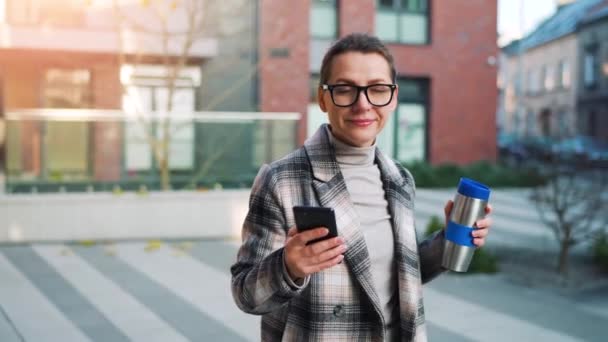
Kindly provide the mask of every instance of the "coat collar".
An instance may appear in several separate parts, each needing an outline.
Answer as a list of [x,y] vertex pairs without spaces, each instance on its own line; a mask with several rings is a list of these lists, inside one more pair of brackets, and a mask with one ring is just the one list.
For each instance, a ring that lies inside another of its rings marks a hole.
[[[328,182],[340,173],[340,169],[335,157],[335,150],[331,143],[328,134],[328,124],[323,124],[310,138],[305,141],[304,148],[308,156],[312,169],[313,177],[322,182]],[[395,163],[376,146],[375,155],[375,160],[382,174],[383,182],[388,181],[400,184],[403,182],[403,178]]]

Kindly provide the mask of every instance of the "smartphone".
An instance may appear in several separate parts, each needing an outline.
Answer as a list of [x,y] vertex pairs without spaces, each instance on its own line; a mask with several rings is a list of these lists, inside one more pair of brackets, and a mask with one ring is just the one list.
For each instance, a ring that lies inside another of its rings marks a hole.
[[325,236],[308,242],[307,244],[310,244],[327,239],[338,236],[335,216],[333,208],[306,206],[294,206],[293,210],[298,231],[301,232],[320,227],[326,227],[330,232]]

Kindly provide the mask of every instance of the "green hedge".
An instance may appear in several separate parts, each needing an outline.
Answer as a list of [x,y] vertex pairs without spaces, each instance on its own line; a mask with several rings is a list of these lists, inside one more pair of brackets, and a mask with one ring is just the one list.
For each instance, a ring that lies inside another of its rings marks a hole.
[[600,267],[606,271],[608,271],[608,234],[605,232],[598,234],[593,247],[594,260]]
[[424,188],[433,188],[456,187],[461,177],[467,177],[485,184],[491,187],[533,187],[544,183],[544,179],[537,171],[530,169],[514,169],[504,166],[484,161],[480,161],[466,166],[460,166],[453,164],[445,164],[434,166],[424,162],[402,163],[413,175],[415,179],[417,187]]
[[[478,248],[475,252],[472,259],[467,272],[462,274],[475,273],[494,273],[498,272],[498,258],[483,248]],[[430,235],[444,228],[444,222],[442,222],[440,218],[436,216],[432,216],[427,225],[425,232],[426,236]]]

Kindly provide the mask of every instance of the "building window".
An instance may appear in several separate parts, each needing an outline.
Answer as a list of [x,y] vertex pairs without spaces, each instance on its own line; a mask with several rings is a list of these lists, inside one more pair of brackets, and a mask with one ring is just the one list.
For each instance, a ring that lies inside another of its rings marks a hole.
[[529,109],[527,112],[526,117],[525,131],[525,135],[529,137],[532,136],[536,135],[536,121],[537,119],[535,114],[533,110]]
[[569,87],[571,82],[570,77],[570,73],[569,64],[567,60],[561,60],[559,64],[557,76],[558,76],[558,80],[557,83],[559,87],[564,88],[564,89]]
[[585,51],[583,59],[583,83],[585,87],[594,87],[598,81],[597,68],[598,61],[597,54],[597,48],[590,48]]
[[[153,112],[165,113],[169,98],[169,90],[166,79],[168,72],[164,66],[156,65],[140,65],[136,68],[130,65],[126,65],[121,68],[121,81],[126,86],[127,92],[123,96],[123,109],[133,119],[127,122],[125,128],[125,167],[127,172],[148,171],[153,167],[152,158],[152,151],[148,138],[162,139],[162,122],[143,123],[135,118],[140,117],[150,117]],[[191,170],[194,166],[194,152],[195,128],[192,120],[183,119],[178,121],[173,119],[170,123],[169,166],[170,170]],[[183,67],[179,76],[172,97],[172,113],[185,118],[195,112],[195,87],[200,83],[199,76],[201,70],[197,67]]]
[[528,94],[531,95],[535,95],[539,93],[540,89],[541,78],[540,71],[536,69],[529,69],[527,75],[527,86]]
[[310,34],[312,39],[322,39],[335,40],[338,36],[338,22],[336,0],[313,0],[312,3],[310,15]]
[[313,135],[321,124],[328,123],[328,118],[327,114],[322,111],[319,106],[318,101],[318,90],[320,78],[320,74],[312,74],[310,78],[309,86],[310,92],[309,99],[309,103],[307,111],[307,138]]
[[429,44],[429,7],[428,0],[378,0],[376,6],[377,6],[375,22],[375,33],[381,39],[388,42],[393,42],[409,44]]
[[552,67],[548,65],[544,65],[542,71],[542,77],[543,87],[544,91],[548,92],[553,90],[555,85],[554,76],[554,72]]
[[[397,83],[399,87],[397,111],[394,116],[395,117],[393,129],[394,139],[394,150],[393,154],[396,159],[403,162],[424,161],[427,159],[427,121],[429,90],[429,79],[398,78]],[[390,130],[390,126],[387,126],[384,131]]]
[[[45,122],[43,135],[45,150],[43,164],[44,172],[50,180],[60,180],[79,179],[87,176],[89,172],[89,123],[84,121],[56,121],[51,119]],[[91,91],[91,75],[89,70],[79,69],[48,69],[45,73],[42,94],[42,103],[44,108],[61,108],[65,109],[90,108],[92,104]]]

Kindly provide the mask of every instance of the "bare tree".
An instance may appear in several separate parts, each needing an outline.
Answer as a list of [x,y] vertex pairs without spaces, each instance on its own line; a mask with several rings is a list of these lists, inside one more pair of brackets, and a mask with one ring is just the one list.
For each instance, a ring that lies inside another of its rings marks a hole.
[[[172,125],[175,106],[175,95],[181,75],[185,68],[191,65],[197,66],[202,62],[193,52],[193,46],[207,38],[222,39],[244,30],[242,16],[248,0],[229,0],[223,1],[199,0],[113,0],[113,9],[116,19],[117,30],[120,47],[118,56],[119,66],[131,65],[134,69],[150,60],[160,63],[165,71],[162,76],[167,92],[166,100],[157,111],[163,115],[153,118],[138,107],[133,107],[137,121],[142,124],[145,139],[153,152],[160,174],[161,188],[167,191],[170,187],[170,146],[173,134],[185,125]],[[201,105],[208,111],[220,102],[221,97],[213,103]],[[226,90],[227,95],[243,84],[236,82],[232,87]],[[122,84],[124,96],[131,97],[127,84]],[[255,73],[255,68],[250,72],[243,75],[243,79],[250,79]],[[156,51],[152,56],[145,53],[151,46]],[[153,18],[146,22],[140,18]],[[231,61],[225,61],[228,66]]]
[[608,210],[608,174],[598,169],[591,169],[583,167],[576,167],[557,158],[544,164],[543,169],[547,180],[546,184],[535,188],[533,194],[533,200],[544,224],[551,229],[559,245],[559,251],[557,271],[564,276],[568,276],[568,262],[570,252],[573,246],[586,242],[593,238],[597,233],[606,229]]

